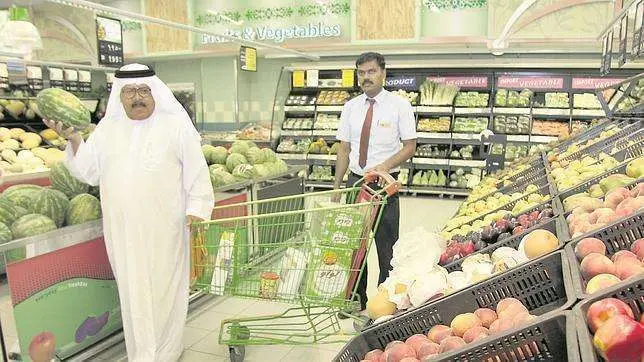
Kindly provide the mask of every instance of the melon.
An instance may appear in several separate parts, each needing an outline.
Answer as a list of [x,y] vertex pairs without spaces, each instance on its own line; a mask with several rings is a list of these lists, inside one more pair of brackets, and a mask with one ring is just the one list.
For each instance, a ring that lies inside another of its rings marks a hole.
[[56,229],[56,225],[53,220],[46,216],[38,214],[28,214],[18,219],[12,224],[11,229],[14,238],[17,239],[39,235]]
[[10,225],[18,218],[16,215],[17,212],[16,207],[10,200],[4,198],[0,198],[0,222],[6,225]]
[[16,213],[15,214],[15,218],[17,219],[21,217],[31,213],[28,209],[21,206],[15,206]]
[[37,195],[32,206],[31,211],[34,213],[44,215],[48,217],[54,221],[57,227],[63,226],[70,203],[65,194],[58,190],[52,189],[42,189]]
[[37,96],[37,105],[38,111],[42,118],[62,122],[65,127],[72,127],[77,130],[81,131],[88,127],[91,119],[89,111],[78,98],[71,93],[59,88],[48,88],[39,92]]
[[[18,248],[12,249],[6,252],[5,256],[8,262],[12,262],[24,259],[26,256],[26,247],[20,247]],[[0,223],[0,245],[5,244],[9,242],[13,239],[13,235],[10,228],[4,223]],[[5,259],[0,255],[0,268],[4,268],[5,264]]]
[[71,199],[69,207],[66,216],[67,225],[75,225],[80,224],[94,220],[100,219],[102,215],[100,201],[94,196],[87,194],[80,194]]
[[12,240],[13,238],[12,233],[9,227],[4,223],[0,223],[0,245],[8,242]]
[[50,175],[51,184],[53,188],[63,192],[68,198],[73,198],[74,196],[88,192],[89,186],[76,178],[72,175],[63,162],[57,162],[51,166]]
[[42,188],[41,186],[28,184],[17,185],[11,186],[5,190],[2,194],[1,198],[11,201],[14,205],[29,209],[32,204],[34,199],[36,195]]

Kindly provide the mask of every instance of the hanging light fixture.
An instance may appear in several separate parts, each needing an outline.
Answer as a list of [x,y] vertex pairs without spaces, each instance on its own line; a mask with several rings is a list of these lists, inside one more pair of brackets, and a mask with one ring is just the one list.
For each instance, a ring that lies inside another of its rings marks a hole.
[[9,10],[9,19],[0,30],[0,45],[6,50],[19,53],[29,58],[33,50],[38,49],[42,49],[42,41],[38,30],[30,21],[28,9],[23,7],[12,6]]

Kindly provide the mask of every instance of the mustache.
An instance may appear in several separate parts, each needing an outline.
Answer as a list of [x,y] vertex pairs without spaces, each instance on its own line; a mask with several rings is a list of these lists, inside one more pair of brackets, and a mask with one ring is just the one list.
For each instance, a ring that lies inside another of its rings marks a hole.
[[146,103],[142,101],[137,101],[133,102],[131,106],[132,108],[139,107],[146,107]]
[[366,80],[361,84],[365,85],[370,84],[374,84],[370,81]]

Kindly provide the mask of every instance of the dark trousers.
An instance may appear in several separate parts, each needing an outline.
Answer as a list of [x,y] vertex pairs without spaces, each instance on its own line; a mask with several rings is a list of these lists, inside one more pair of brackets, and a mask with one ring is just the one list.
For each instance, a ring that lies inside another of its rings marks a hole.
[[[399,235],[399,219],[400,215],[399,202],[399,198],[397,194],[388,198],[381,215],[380,222],[376,230],[375,237],[375,244],[378,256],[380,272],[378,282],[378,286],[385,281],[389,275],[391,267],[390,263],[393,256],[393,246],[398,239]],[[360,299],[362,310],[366,309],[367,296],[366,292],[367,286],[367,267],[358,282],[357,293]],[[362,178],[358,174],[350,173],[347,183],[347,187],[351,187]],[[391,175],[397,179],[398,172]],[[365,263],[368,257],[365,256]]]

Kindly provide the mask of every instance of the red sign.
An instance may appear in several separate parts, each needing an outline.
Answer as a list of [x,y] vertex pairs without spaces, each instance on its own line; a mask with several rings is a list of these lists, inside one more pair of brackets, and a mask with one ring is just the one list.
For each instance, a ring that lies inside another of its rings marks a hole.
[[488,77],[486,76],[478,77],[474,76],[472,77],[428,77],[427,80],[443,84],[453,85],[464,88],[488,88]]
[[616,84],[621,82],[625,80],[624,78],[572,78],[572,89],[594,89],[605,88]]
[[563,77],[553,77],[531,76],[500,76],[496,85],[500,88],[517,88],[540,89],[561,89],[564,85],[564,81]]

